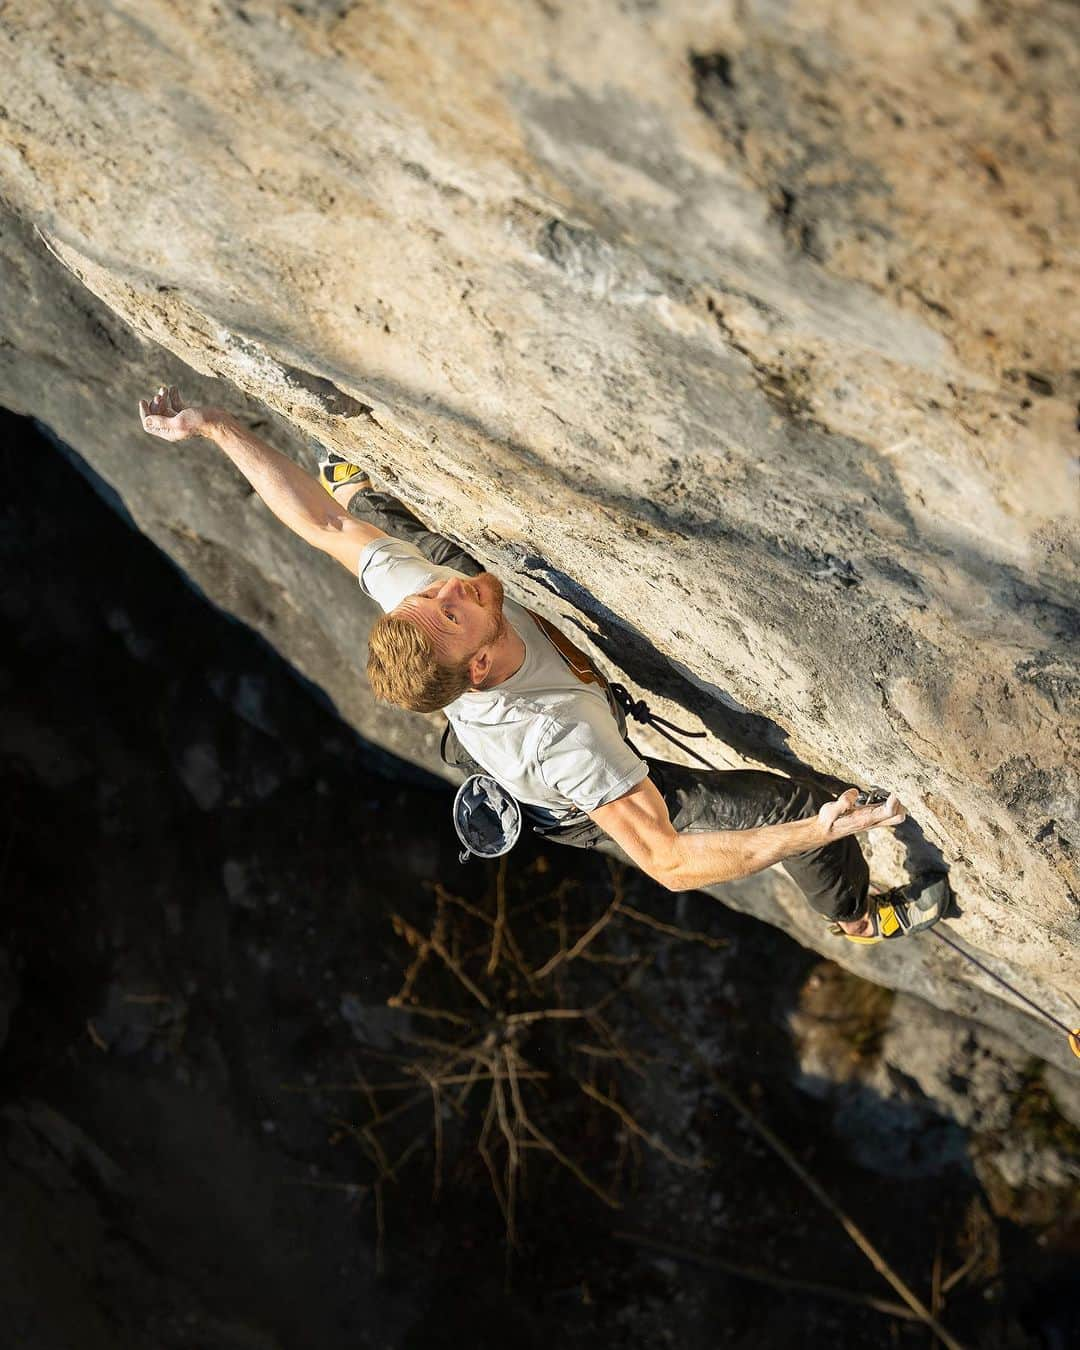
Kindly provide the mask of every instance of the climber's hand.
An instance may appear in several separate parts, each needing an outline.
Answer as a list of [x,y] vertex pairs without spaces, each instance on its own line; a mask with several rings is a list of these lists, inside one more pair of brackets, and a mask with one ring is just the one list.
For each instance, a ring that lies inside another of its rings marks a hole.
[[212,410],[195,406],[185,406],[177,386],[167,387],[161,386],[151,400],[139,400],[139,412],[143,428],[150,434],[168,441],[178,441],[207,434]]
[[904,821],[907,815],[906,809],[895,794],[890,794],[885,802],[877,805],[856,806],[858,790],[852,787],[834,801],[827,803],[819,809],[818,818],[829,841],[879,827],[892,827]]

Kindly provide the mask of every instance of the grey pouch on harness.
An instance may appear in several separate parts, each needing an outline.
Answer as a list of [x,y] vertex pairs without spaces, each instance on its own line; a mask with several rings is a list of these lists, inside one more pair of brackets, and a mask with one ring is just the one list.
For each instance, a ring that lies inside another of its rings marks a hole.
[[461,785],[454,799],[453,814],[455,829],[464,848],[458,859],[464,864],[472,854],[484,858],[498,857],[509,851],[518,840],[522,826],[522,815],[519,803],[490,776],[474,773]]

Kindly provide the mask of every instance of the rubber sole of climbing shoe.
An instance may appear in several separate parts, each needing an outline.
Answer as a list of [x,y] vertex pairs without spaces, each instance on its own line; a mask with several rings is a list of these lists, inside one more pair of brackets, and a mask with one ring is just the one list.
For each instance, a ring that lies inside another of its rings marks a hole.
[[951,899],[947,876],[941,872],[921,876],[903,886],[870,898],[869,914],[873,927],[870,933],[863,935],[851,935],[837,925],[832,925],[830,931],[850,942],[860,945],[875,945],[880,942],[910,936],[930,928],[944,917],[948,910]]
[[323,488],[333,497],[340,488],[352,485],[361,485],[368,480],[366,470],[331,451],[322,449],[318,467],[318,479]]

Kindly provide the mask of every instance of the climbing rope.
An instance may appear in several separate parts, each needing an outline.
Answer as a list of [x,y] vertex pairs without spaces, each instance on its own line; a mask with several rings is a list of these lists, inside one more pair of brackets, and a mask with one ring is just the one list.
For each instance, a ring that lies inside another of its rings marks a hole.
[[641,724],[651,726],[668,740],[707,768],[715,771],[716,767],[690,747],[683,744],[672,731],[679,736],[691,738],[704,738],[707,733],[703,731],[693,731],[679,727],[667,720],[654,714],[643,699],[634,700],[624,685],[617,683],[610,683],[608,687],[611,694],[625,714]]
[[1080,1060],[1080,1028],[1070,1029],[1067,1024],[1025,995],[936,927],[928,930],[949,946],[966,960],[989,976],[1018,999],[1034,1010],[1052,1024],[1065,1033],[1069,1047],[1073,1054]]

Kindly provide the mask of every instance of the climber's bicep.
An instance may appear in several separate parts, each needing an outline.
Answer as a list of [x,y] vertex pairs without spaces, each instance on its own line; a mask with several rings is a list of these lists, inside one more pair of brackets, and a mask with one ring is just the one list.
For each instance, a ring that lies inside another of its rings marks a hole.
[[589,811],[588,815],[607,835],[617,843],[636,865],[662,884],[667,884],[668,875],[675,868],[678,846],[678,836],[672,824],[666,803],[652,780],[646,776],[620,797]]
[[342,511],[340,515],[329,518],[324,526],[308,535],[308,542],[335,559],[355,577],[357,573],[361,556],[366,548],[376,540],[388,537],[386,531]]

